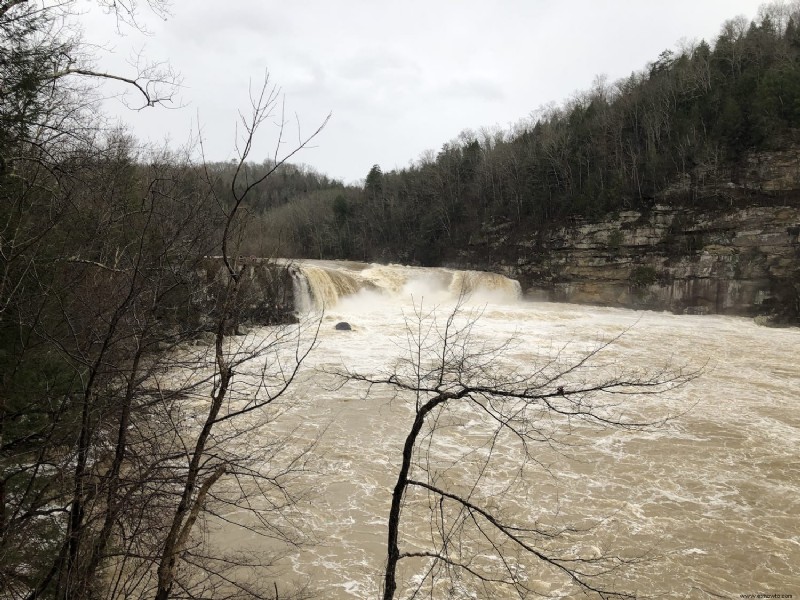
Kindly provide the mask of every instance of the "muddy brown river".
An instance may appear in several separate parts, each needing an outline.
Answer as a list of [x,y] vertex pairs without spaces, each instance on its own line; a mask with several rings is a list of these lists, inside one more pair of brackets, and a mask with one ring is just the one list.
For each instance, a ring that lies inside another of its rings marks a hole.
[[[470,292],[464,308],[481,311],[471,334],[474,345],[514,340],[495,364],[498,373],[529,372],[557,356],[559,365],[568,365],[622,333],[579,376],[583,382],[615,372],[665,368],[703,373],[684,385],[659,395],[626,397],[615,403],[616,416],[661,423],[644,429],[603,428],[554,418],[545,425],[552,440],[521,454],[517,439],[495,434],[486,417],[468,406],[456,406],[442,415],[435,432],[423,438],[415,472],[463,494],[510,521],[579,528],[547,546],[560,556],[621,556],[632,563],[597,579],[606,587],[650,598],[740,598],[751,593],[800,596],[800,330],[761,328],[748,319],[717,316],[692,316],[524,301],[515,282],[488,274],[341,263],[308,263],[297,267],[296,296],[307,320],[321,319],[317,344],[272,426],[299,445],[316,442],[308,471],[296,479],[306,494],[299,505],[309,544],[287,551],[281,562],[280,580],[304,582],[322,599],[379,598],[386,552],[387,515],[403,442],[414,416],[414,397],[386,387],[340,382],[331,372],[347,369],[367,374],[391,372],[408,352],[408,328],[419,305],[447,316],[461,289]],[[402,514],[401,550],[430,551],[445,532],[476,568],[495,569],[499,559],[486,540],[455,512],[442,513],[428,495],[415,494]],[[517,598],[517,592],[501,585],[480,585],[468,576],[457,576],[428,558],[401,560],[398,597]],[[517,569],[532,597],[585,598],[567,577],[504,546],[494,550],[507,552],[506,569]],[[227,526],[215,526],[211,540],[220,547],[250,549],[272,543]],[[348,332],[333,327],[343,321],[352,325]],[[257,366],[242,366],[256,380]],[[269,330],[256,330],[249,335],[257,340]]]

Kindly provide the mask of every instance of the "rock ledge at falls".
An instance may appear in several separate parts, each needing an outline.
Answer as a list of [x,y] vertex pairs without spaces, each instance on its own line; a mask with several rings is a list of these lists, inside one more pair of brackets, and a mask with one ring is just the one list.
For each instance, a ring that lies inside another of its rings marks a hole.
[[[236,310],[230,325],[234,332],[243,332],[242,325],[272,325],[296,322],[291,273],[287,264],[278,264],[275,260],[253,257],[238,257],[237,262],[238,267],[243,269],[243,278]],[[227,274],[221,258],[208,257],[195,275],[201,283],[198,288],[204,290],[203,294],[195,294],[191,300],[195,314],[201,315],[200,319],[208,324],[213,324],[220,306],[220,299],[224,297]],[[198,323],[201,328],[205,323]]]
[[521,236],[493,236],[488,260],[472,260],[478,253],[468,247],[455,262],[496,271],[519,280],[527,298],[554,301],[659,310],[693,314],[767,315],[770,323],[797,323],[800,314],[800,205],[788,202],[786,206],[752,206],[709,211],[657,205],[647,212],[631,211],[617,213],[597,222],[579,221],[549,232],[544,238],[536,232]]

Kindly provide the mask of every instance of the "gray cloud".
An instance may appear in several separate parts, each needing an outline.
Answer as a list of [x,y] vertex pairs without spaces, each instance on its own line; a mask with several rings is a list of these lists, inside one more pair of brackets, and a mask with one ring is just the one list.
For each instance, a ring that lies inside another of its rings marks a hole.
[[456,98],[467,101],[472,100],[493,102],[502,100],[505,96],[499,83],[485,78],[474,78],[469,80],[463,79],[459,79],[451,80],[441,87],[440,93],[447,97]]
[[[156,59],[167,59],[184,75],[183,109],[172,111],[149,110],[134,114],[111,102],[107,109],[127,122],[140,137],[157,141],[168,135],[177,142],[185,139],[199,112],[208,153],[215,159],[230,158],[237,110],[248,105],[248,83],[257,82],[268,68],[273,81],[282,87],[290,115],[298,114],[307,129],[333,111],[334,117],[314,148],[299,159],[331,175],[349,180],[362,179],[373,163],[388,169],[405,166],[428,148],[437,149],[464,129],[515,123],[549,101],[559,102],[590,86],[595,75],[605,73],[611,82],[641,68],[681,38],[715,38],[723,21],[742,13],[753,18],[762,0],[673,0],[669,3],[634,0],[574,0],[559,3],[552,0],[443,1],[411,0],[399,4],[366,0],[305,0],[293,3],[270,0],[237,0],[222,6],[210,0],[175,1],[170,20],[148,23],[154,34],[147,39],[132,33],[120,39],[108,19],[92,13],[85,18],[86,39],[113,44],[116,52],[102,56],[99,65],[115,71],[131,69],[124,61],[131,49],[146,45],[145,54]],[[264,155],[272,151],[274,131],[264,131],[255,151]]]
[[341,61],[336,74],[343,80],[368,80],[391,78],[417,78],[420,72],[418,65],[410,58],[389,52],[384,49],[376,47],[362,47],[350,56]]

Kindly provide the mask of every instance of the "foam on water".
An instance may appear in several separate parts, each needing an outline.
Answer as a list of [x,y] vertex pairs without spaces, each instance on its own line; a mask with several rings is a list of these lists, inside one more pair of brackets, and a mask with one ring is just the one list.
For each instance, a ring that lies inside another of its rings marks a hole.
[[[600,430],[573,422],[569,452],[554,451],[543,444],[536,457],[543,467],[532,480],[514,479],[518,452],[511,440],[499,436],[491,450],[496,469],[485,476],[482,501],[502,503],[508,514],[538,519],[544,523],[601,523],[597,530],[574,547],[609,549],[626,556],[649,556],[653,558],[615,579],[615,586],[640,594],[695,598],[698,588],[723,597],[769,590],[776,593],[795,593],[800,576],[800,409],[796,401],[800,386],[800,331],[759,328],[749,320],[716,316],[688,316],[519,301],[517,283],[500,276],[395,266],[301,263],[298,272],[304,274],[309,296],[308,309],[325,307],[318,348],[310,357],[305,374],[287,397],[295,407],[272,424],[278,433],[291,432],[298,439],[311,439],[324,428],[315,450],[324,468],[309,476],[316,494],[306,516],[321,544],[290,556],[287,563],[294,574],[307,578],[322,598],[343,599],[375,597],[385,557],[385,523],[401,445],[413,417],[413,406],[388,390],[333,386],[325,374],[312,369],[340,366],[367,373],[390,371],[406,346],[405,323],[419,303],[446,311],[456,303],[462,289],[474,292],[468,302],[483,312],[473,331],[478,340],[519,340],[502,361],[508,368],[529,369],[557,352],[566,361],[625,331],[623,337],[604,351],[604,364],[644,369],[664,364],[706,366],[703,376],[672,394],[647,402],[631,397],[624,409],[645,416],[680,415],[654,431]],[[430,447],[445,481],[455,484],[487,456],[480,415],[453,409]],[[428,507],[412,505],[404,522],[404,539],[422,545],[429,520],[412,520]],[[583,597],[563,580],[542,571],[537,590],[561,597]],[[341,319],[352,324],[353,331],[336,331],[332,326]],[[404,584],[420,574],[409,567]]]
[[521,289],[518,282],[498,274],[478,271],[459,271],[447,269],[414,267],[395,265],[373,265],[327,261],[299,261],[292,264],[296,305],[299,313],[332,309],[344,299],[370,291],[375,292],[391,303],[404,303],[412,298],[429,306],[452,303],[458,301],[476,304],[515,302],[521,297]]

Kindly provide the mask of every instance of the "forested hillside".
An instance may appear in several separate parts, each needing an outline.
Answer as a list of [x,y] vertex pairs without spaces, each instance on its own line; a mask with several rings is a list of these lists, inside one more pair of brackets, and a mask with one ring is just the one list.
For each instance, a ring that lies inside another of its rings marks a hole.
[[642,70],[612,84],[599,76],[590,88],[557,106],[547,107],[510,130],[488,129],[467,132],[405,169],[385,172],[376,164],[366,176],[364,188],[317,191],[268,213],[263,227],[281,255],[394,261],[431,265],[454,259],[457,250],[502,235],[510,239],[535,232],[543,239],[550,229],[578,219],[598,219],[621,210],[650,208],[660,200],[674,206],[714,208],[733,204],[786,202],[786,194],[736,193],[752,153],[793,147],[800,139],[800,16],[795,5],[776,3],[764,6],[753,22],[739,16],[724,23],[716,40],[684,43],[678,50],[665,50]]
[[[718,39],[664,52],[644,70],[614,84],[598,79],[591,89],[509,131],[467,132],[406,170],[385,172],[376,164],[361,187],[346,186],[309,168],[290,164],[326,124],[289,144],[279,118],[279,140],[270,160],[250,155],[254,137],[281,113],[280,90],[268,80],[251,88],[250,111],[241,114],[236,160],[208,164],[186,151],[143,146],[124,128],[110,127],[101,109],[100,82],[110,79],[129,87],[142,110],[170,102],[178,81],[157,62],[122,75],[95,69],[92,46],[81,42],[79,1],[0,0],[0,597],[18,599],[308,597],[303,587],[275,576],[274,562],[313,537],[302,523],[300,476],[315,472],[308,464],[315,440],[299,447],[293,431],[272,429],[271,403],[285,394],[315,343],[314,327],[271,327],[254,339],[232,341],[247,314],[258,314],[263,325],[284,322],[290,308],[275,290],[288,288],[289,269],[251,257],[345,258],[432,265],[465,258],[458,252],[509,254],[512,240],[528,236],[540,247],[555,227],[637,210],[644,212],[667,200],[675,209],[780,203],[798,205],[792,187],[761,189],[749,169],[754,155],[798,148],[800,120],[800,12],[782,3],[765,7],[753,23],[738,18],[724,24]],[[272,541],[265,553],[212,552],[207,544],[207,526],[215,518]],[[136,8],[166,17],[167,0],[94,0],[114,17],[118,28],[136,27]],[[638,216],[616,218],[620,231],[592,228],[587,236],[621,254]],[[498,378],[488,387],[441,393],[424,410],[472,392],[531,400],[530,389],[509,393]],[[773,263],[783,270],[785,295],[800,308],[800,287],[794,261],[775,251]],[[584,390],[565,393],[551,377],[534,398],[584,398]],[[702,241],[662,222],[658,233],[696,250]],[[637,292],[662,275],[640,264],[633,285]],[[799,229],[791,209],[780,224],[796,247]],[[755,259],[729,266],[762,278],[762,264]],[[615,380],[607,387],[653,385],[653,379]],[[591,591],[580,570],[559,565],[579,585]],[[239,372],[246,361],[259,365],[250,380]],[[750,214],[754,227],[770,221],[772,214]],[[734,227],[729,220],[709,220],[715,228]],[[456,356],[458,385],[466,362]],[[411,449],[425,412],[412,429]],[[596,417],[581,404],[578,415]],[[399,524],[399,493],[393,523]]]
[[[245,411],[230,388],[236,365],[258,354],[265,361],[291,336],[260,342],[244,353],[229,350],[228,336],[238,332],[245,313],[254,310],[269,324],[287,316],[271,286],[286,272],[243,265],[239,241],[246,235],[246,204],[253,209],[280,204],[290,196],[332,184],[328,180],[284,162],[316,135],[276,150],[272,161],[254,165],[247,160],[254,135],[277,102],[277,89],[266,81],[242,121],[241,153],[228,165],[193,162],[186,151],[146,147],[121,128],[109,126],[101,108],[99,83],[109,78],[129,86],[141,109],[168,103],[178,83],[155,63],[132,73],[109,74],[94,67],[93,47],[80,41],[78,2],[0,1],[0,598],[56,599],[210,597],[221,583],[244,579],[230,571],[255,569],[261,559],[205,554],[200,524],[209,510],[211,488],[220,478],[256,480],[270,502],[270,525],[294,545],[303,541],[295,526],[281,518],[293,505],[284,494],[288,467],[282,471],[270,460],[285,447],[274,435],[267,436],[275,446],[244,455],[230,446],[236,435],[216,433],[248,411],[265,407],[285,391],[305,353],[295,338],[289,368],[283,362],[272,378],[266,365],[260,392],[248,395]],[[123,31],[136,26],[137,8],[165,15],[166,1],[99,1]],[[291,592],[263,579],[247,586],[251,596],[292,597]],[[197,377],[175,377],[181,364],[189,364]],[[248,281],[259,283],[257,294],[248,294]],[[258,420],[248,419],[247,431],[256,431]],[[260,464],[247,464],[251,455],[258,454]],[[226,500],[231,508],[249,499]],[[267,178],[277,183],[262,193]],[[189,349],[199,338],[201,350]]]

